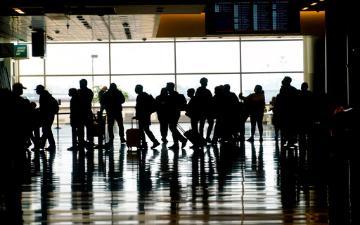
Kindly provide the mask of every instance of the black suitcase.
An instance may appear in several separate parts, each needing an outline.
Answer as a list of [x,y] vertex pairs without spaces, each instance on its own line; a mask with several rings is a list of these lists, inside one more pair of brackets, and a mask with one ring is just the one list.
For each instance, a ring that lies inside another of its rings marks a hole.
[[178,127],[179,129],[188,140],[195,146],[202,146],[206,143],[202,136],[197,132],[195,132],[191,129],[190,129],[186,131],[178,124]]
[[128,150],[132,150],[133,147],[140,148],[141,144],[141,138],[140,129],[138,128],[134,128],[133,121],[135,119],[132,119],[131,122],[131,128],[127,130],[126,131],[126,142],[128,149]]

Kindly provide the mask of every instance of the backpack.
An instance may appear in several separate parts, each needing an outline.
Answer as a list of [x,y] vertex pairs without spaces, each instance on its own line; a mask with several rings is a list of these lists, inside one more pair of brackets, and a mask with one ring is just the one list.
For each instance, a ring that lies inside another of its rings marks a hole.
[[51,96],[50,99],[50,109],[51,113],[56,114],[59,112],[59,106],[58,102],[55,98]]
[[148,102],[149,112],[152,113],[156,112],[157,107],[156,106],[156,101],[152,95],[150,93],[148,96]]

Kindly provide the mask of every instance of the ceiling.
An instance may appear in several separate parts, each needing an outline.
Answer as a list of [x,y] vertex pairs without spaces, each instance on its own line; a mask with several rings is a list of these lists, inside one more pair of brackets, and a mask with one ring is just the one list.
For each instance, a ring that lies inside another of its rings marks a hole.
[[[10,40],[31,41],[31,33],[35,30],[45,30],[47,37],[47,41],[95,41],[118,40],[130,39],[139,40],[145,38],[149,39],[157,37],[160,19],[170,21],[176,19],[183,19],[187,21],[184,25],[178,25],[184,29],[189,30],[194,21],[198,21],[205,9],[205,0],[151,0],[151,2],[139,0],[85,0],[34,0],[30,1],[10,0],[2,0],[0,12],[0,37]],[[324,8],[323,0],[302,0],[299,4],[299,10],[307,6],[309,10],[320,10]],[[178,16],[174,17],[164,16],[164,15],[194,15],[195,17]],[[191,35],[201,35],[205,32],[196,32],[195,28]],[[13,10],[19,8],[26,14],[19,14]],[[171,29],[172,23],[167,22],[166,26]],[[161,31],[162,36],[169,35],[165,32]],[[315,1],[316,5],[310,5]]]

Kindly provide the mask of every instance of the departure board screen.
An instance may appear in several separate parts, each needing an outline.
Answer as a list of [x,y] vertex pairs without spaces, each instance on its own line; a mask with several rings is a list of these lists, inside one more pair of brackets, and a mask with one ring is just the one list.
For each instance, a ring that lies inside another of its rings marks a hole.
[[220,34],[263,33],[295,33],[299,32],[300,23],[299,20],[299,13],[294,4],[295,1],[287,0],[216,0],[209,4],[206,11],[206,26],[207,34]]

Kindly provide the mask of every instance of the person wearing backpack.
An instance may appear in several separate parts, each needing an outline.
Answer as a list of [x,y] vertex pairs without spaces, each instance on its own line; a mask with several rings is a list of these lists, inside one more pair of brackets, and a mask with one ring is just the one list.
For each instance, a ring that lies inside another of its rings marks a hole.
[[39,95],[39,107],[41,123],[42,131],[42,135],[40,139],[40,148],[44,148],[47,140],[49,144],[49,146],[44,150],[51,151],[55,151],[56,149],[55,141],[53,135],[51,127],[53,123],[54,118],[59,109],[58,103],[54,97],[47,91],[43,85],[37,85],[36,89],[35,89],[37,94]]
[[145,132],[150,139],[153,143],[153,144],[150,149],[153,149],[160,145],[159,141],[156,139],[154,135],[150,129],[151,121],[151,115],[154,111],[154,109],[155,101],[153,97],[147,93],[143,91],[143,86],[139,84],[135,86],[135,93],[138,95],[136,99],[136,115],[137,116],[133,117],[139,121],[139,127],[141,134],[141,140],[142,146],[143,148],[147,148],[145,136]]

